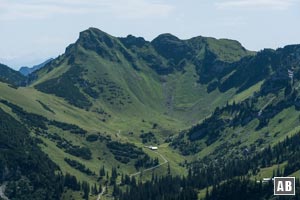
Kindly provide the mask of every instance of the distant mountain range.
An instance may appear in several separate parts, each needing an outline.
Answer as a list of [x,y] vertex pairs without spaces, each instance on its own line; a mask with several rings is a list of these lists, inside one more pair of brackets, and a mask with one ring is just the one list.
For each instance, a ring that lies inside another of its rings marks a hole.
[[27,76],[37,70],[43,67],[47,64],[53,60],[53,58],[51,58],[47,60],[40,64],[36,65],[32,67],[30,67],[24,66],[19,69],[19,72],[25,76]]

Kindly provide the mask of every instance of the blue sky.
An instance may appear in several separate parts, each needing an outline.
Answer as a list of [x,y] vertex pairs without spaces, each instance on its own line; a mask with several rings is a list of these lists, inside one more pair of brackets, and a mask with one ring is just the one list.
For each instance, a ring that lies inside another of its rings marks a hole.
[[112,35],[125,37],[129,34],[143,37],[147,40],[151,40],[161,33],[171,33],[183,39],[201,35],[214,37],[235,39],[241,42],[249,50],[259,50],[265,48],[275,48],[282,47],[288,44],[300,44],[300,0],[172,0],[0,0],[0,25],[1,29],[0,46],[0,62],[17,69],[21,66],[29,66],[40,63],[51,57],[55,57],[62,53],[69,44],[75,42],[78,37],[79,32],[91,27],[96,27]]

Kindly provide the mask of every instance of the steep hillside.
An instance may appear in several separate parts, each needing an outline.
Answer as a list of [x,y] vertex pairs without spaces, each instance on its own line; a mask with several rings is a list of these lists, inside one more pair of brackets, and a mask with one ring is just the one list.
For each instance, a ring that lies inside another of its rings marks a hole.
[[[299,130],[299,87],[300,45],[292,45],[275,51],[265,50],[260,52],[248,62],[245,66],[238,68],[230,75],[226,81],[233,88],[235,84],[242,85],[241,89],[258,82],[264,80],[259,90],[253,93],[250,97],[228,103],[224,106],[216,108],[212,115],[190,129],[181,133],[172,143],[172,146],[179,149],[184,154],[198,154],[207,156],[208,150],[212,156],[221,157],[226,156],[230,157],[243,155],[243,150],[247,149],[248,153],[255,154],[257,149],[265,147],[270,144],[274,144],[286,136],[294,133]],[[293,78],[289,77],[288,70],[292,70],[294,75]],[[239,62],[244,63],[244,58]]]
[[24,85],[26,83],[26,79],[22,74],[18,72],[13,70],[7,66],[0,63],[0,80],[1,82],[5,82],[15,86]]
[[131,36],[124,38],[118,38],[114,37],[94,28],[91,28],[81,33],[78,40],[67,48],[65,53],[45,68],[34,73],[31,77],[33,86],[40,91],[56,95],[65,99],[71,104],[83,109],[95,110],[102,106],[104,110],[117,111],[125,114],[136,114],[133,109],[142,115],[150,109],[186,121],[193,122],[195,118],[202,118],[210,113],[215,106],[222,105],[234,95],[236,89],[228,90],[221,95],[225,98],[217,98],[221,93],[217,90],[208,89],[206,83],[214,79],[220,79],[234,69],[232,63],[253,53],[246,50],[236,41],[199,37],[188,40],[181,40],[169,34],[160,35],[151,42],[146,41],[142,38]]
[[6,188],[5,192],[7,197],[11,199],[58,199],[61,194],[60,177],[55,174],[55,171],[59,169],[56,164],[53,163],[45,153],[41,151],[37,144],[41,142],[30,137],[30,131],[23,125],[0,108],[0,185],[5,184]]

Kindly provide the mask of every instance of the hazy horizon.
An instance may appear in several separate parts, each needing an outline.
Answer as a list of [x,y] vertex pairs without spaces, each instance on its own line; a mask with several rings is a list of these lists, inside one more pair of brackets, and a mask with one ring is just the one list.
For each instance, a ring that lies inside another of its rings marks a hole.
[[216,0],[210,1],[206,0],[183,2],[176,0],[128,0],[125,5],[121,0],[92,0],[88,1],[72,0],[54,0],[50,1],[24,0],[0,0],[0,21],[2,32],[0,52],[0,62],[18,70],[22,66],[32,66],[40,63],[50,58],[54,58],[63,53],[68,45],[75,42],[81,32],[90,27],[95,27],[117,37],[125,37],[130,34],[142,37],[149,41],[163,33],[170,33],[182,39],[186,39],[197,36],[203,36],[238,40],[245,48],[256,51],[266,48],[276,48],[291,44],[300,44],[300,28],[296,25],[300,16],[300,0]]

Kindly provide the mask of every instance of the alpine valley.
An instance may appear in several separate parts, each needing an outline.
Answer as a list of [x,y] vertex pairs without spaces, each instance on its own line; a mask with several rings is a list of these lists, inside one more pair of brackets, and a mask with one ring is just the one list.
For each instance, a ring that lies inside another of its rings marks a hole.
[[136,200],[257,199],[281,199],[273,196],[273,182],[262,182],[263,178],[271,178],[275,176],[296,176],[296,195],[289,199],[299,199],[300,149],[300,45],[289,45],[276,50],[266,49],[256,52],[245,49],[238,41],[198,36],[184,41],[170,34],[163,34],[150,41],[130,35],[124,38],[114,37],[94,27],[81,32],[77,41],[67,47],[65,53],[47,63],[40,68],[26,76],[0,63],[0,199],[21,200],[117,199],[122,200]]

